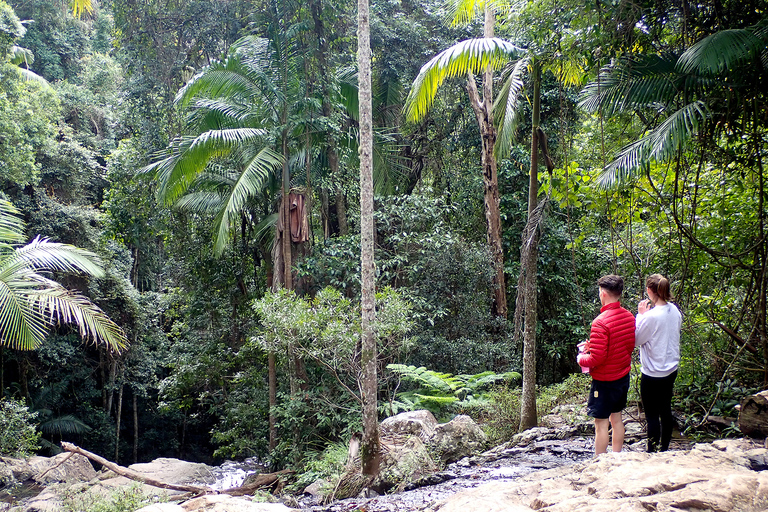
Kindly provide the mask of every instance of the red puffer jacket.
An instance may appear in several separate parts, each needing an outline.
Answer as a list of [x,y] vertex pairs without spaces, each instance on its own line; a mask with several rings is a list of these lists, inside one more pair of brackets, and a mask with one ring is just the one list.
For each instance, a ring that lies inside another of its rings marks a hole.
[[602,307],[600,315],[592,322],[589,344],[589,352],[578,355],[578,365],[589,367],[591,376],[596,380],[603,381],[613,381],[623,377],[629,373],[631,365],[631,355],[635,345],[635,317],[617,302],[612,302]]

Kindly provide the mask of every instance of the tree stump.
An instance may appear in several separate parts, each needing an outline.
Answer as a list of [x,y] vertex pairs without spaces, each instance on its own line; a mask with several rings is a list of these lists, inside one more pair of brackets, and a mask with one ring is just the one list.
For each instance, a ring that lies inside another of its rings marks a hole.
[[742,402],[740,407],[738,420],[740,429],[743,434],[753,437],[760,438],[768,437],[768,390],[765,390],[745,398]]

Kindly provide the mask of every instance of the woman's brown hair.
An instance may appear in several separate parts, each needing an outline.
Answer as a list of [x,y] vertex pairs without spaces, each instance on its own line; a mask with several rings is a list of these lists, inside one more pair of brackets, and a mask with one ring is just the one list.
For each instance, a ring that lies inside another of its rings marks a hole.
[[662,300],[666,302],[671,299],[669,280],[660,274],[651,274],[646,281],[646,287],[655,293]]

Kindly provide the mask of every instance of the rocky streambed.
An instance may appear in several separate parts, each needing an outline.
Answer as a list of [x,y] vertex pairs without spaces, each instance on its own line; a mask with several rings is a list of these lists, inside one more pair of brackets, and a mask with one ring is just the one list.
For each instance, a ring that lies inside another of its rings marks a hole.
[[[693,445],[684,440],[676,439],[670,452],[647,455],[641,430],[629,425],[625,451],[617,454],[608,453],[595,458],[588,423],[576,427],[536,428],[517,435],[507,443],[482,453],[464,457],[405,485],[400,491],[379,496],[366,494],[325,504],[322,498],[308,493],[299,497],[283,497],[276,503],[260,503],[250,496],[207,495],[189,501],[162,503],[143,508],[141,512],[272,512],[298,510],[317,512],[379,512],[402,511],[442,512],[509,512],[543,510],[551,512],[580,511],[588,512],[666,510],[671,512],[708,510],[754,512],[768,510],[768,450],[762,442],[746,439],[723,440]],[[169,459],[163,459],[132,468],[161,479],[196,483],[220,489],[240,484],[240,479],[258,469],[257,462],[232,463],[216,468]],[[59,497],[46,486],[40,496],[22,499],[13,505],[0,503],[0,511],[33,512],[62,510]],[[88,482],[68,487],[66,493],[82,487],[108,489],[134,484],[121,476],[93,473],[80,475],[80,480]],[[73,461],[41,471],[54,480],[66,477],[54,474]],[[88,461],[73,458],[78,471],[88,471]],[[51,466],[61,463],[52,459]]]

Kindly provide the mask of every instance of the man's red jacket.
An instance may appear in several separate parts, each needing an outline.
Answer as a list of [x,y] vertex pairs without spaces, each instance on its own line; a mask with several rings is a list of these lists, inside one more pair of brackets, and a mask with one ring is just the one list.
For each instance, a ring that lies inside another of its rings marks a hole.
[[592,378],[601,381],[613,381],[623,377],[629,373],[631,366],[631,355],[635,345],[635,317],[617,302],[607,304],[601,308],[601,312],[592,323],[589,344],[589,351],[578,356],[579,365],[589,367]]

